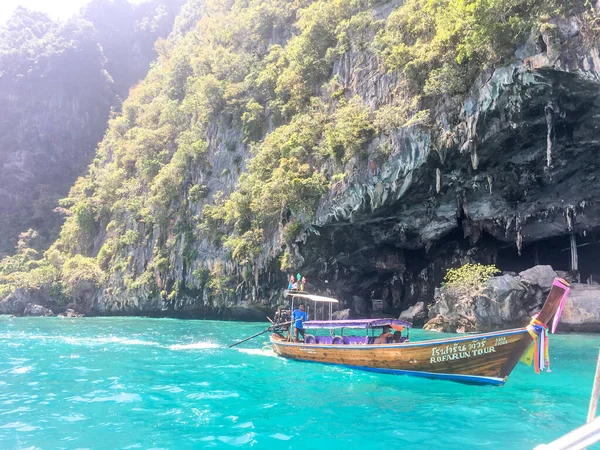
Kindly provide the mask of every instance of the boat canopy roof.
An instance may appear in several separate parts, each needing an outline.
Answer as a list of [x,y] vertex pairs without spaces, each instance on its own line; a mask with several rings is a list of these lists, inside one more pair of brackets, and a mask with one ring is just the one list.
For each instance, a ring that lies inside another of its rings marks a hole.
[[411,328],[413,324],[399,319],[387,318],[383,318],[381,319],[365,319],[343,320],[319,321],[307,321],[303,323],[304,328],[309,329],[330,329],[345,328],[362,329],[381,328],[385,326],[390,326],[394,328],[400,327]]
[[336,299],[322,296],[307,294],[291,292],[288,292],[288,295],[292,295],[291,296],[304,298],[315,302],[334,303],[338,303],[340,302]]

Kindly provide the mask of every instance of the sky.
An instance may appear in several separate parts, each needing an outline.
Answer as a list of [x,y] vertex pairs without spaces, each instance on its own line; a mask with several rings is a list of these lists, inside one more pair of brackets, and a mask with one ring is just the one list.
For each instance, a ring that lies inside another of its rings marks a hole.
[[[44,12],[54,19],[67,19],[77,12],[90,0],[0,0],[0,25],[4,25],[8,19],[19,5],[26,7],[31,10]],[[130,3],[140,3],[140,0],[135,0]]]
[[20,5],[36,11],[46,12],[52,19],[66,19],[78,11],[89,0],[0,0],[0,24],[4,24],[18,6]]

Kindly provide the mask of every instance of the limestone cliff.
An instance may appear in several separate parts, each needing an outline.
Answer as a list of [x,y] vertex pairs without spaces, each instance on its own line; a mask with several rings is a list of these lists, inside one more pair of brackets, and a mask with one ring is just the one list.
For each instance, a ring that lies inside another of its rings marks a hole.
[[[371,161],[355,165],[353,172],[331,190],[319,209],[319,235],[311,235],[299,246],[301,254],[320,277],[340,280],[340,289],[358,292],[367,297],[384,299],[385,307],[404,309],[419,299],[429,302],[447,267],[472,260],[497,264],[503,271],[529,267],[539,262],[537,243],[545,261],[562,270],[569,270],[568,235],[575,232],[581,242],[598,230],[599,208],[597,127],[594,117],[598,110],[598,48],[593,46],[585,51],[578,17],[555,20],[553,32],[534,35],[516,53],[517,62],[482,75],[464,102],[452,106],[441,104],[435,118],[443,133],[417,127],[397,131],[390,160],[381,166]],[[386,75],[374,75],[365,96],[378,92],[374,86],[390,83]],[[345,79],[352,79],[362,67],[357,67],[340,73]],[[585,278],[596,269],[591,254],[587,265]],[[558,245],[549,238],[562,237],[560,250],[544,249]]]
[[153,46],[158,37],[167,37],[181,1],[152,1],[136,6],[124,1],[95,0],[86,6],[82,16],[76,16],[62,23],[52,21],[46,15],[18,8],[0,32],[0,256],[13,253],[20,233],[32,228],[39,232],[38,249],[45,249],[55,240],[63,220],[55,210],[59,199],[65,196],[77,177],[84,174],[105,131],[111,108],[117,109],[121,106],[118,96],[125,97],[130,87],[144,77],[152,60],[156,58]]
[[[504,43],[511,51],[481,65],[478,59],[427,60],[421,53],[407,54],[417,41],[410,36],[394,44],[408,9],[419,1],[289,2],[257,1],[202,4],[207,13],[186,35],[168,43],[157,65],[125,103],[122,115],[113,119],[88,176],[77,183],[64,203],[70,214],[59,238],[44,259],[54,269],[53,282],[76,287],[70,296],[84,312],[100,314],[159,314],[205,316],[220,315],[232,307],[275,307],[289,271],[305,273],[313,289],[338,295],[347,306],[369,315],[375,303],[389,315],[420,301],[430,302],[446,268],[467,261],[494,262],[504,271],[557,256],[532,246],[541,241],[575,234],[587,238],[600,224],[596,120],[598,112],[598,48],[589,29],[590,19],[580,4],[543,24],[512,12],[529,34]],[[74,268],[85,264],[89,274],[73,274]],[[47,302],[56,301],[47,290]]]

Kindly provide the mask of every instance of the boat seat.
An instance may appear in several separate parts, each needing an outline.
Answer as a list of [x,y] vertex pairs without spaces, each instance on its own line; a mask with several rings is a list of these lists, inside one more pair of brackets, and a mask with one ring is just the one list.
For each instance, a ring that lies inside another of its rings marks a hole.
[[349,345],[363,345],[367,343],[367,337],[365,336],[344,336],[343,341],[344,339],[344,344]]
[[307,344],[316,344],[317,342],[317,341],[314,335],[307,334],[304,340],[304,342]]
[[336,337],[328,336],[315,336],[316,341],[309,340],[313,335],[307,335],[305,341],[306,343],[313,344],[325,344],[330,345],[334,344],[337,345],[341,344],[350,345],[364,345],[368,342],[366,336],[334,336]]
[[319,344],[332,344],[333,338],[332,336],[317,336],[316,339],[316,343]]

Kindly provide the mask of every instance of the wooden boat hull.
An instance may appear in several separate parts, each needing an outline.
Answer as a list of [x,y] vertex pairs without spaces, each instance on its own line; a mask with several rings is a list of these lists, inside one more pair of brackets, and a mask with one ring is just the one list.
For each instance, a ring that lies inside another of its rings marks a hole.
[[450,380],[467,383],[503,385],[516,364],[533,341],[529,333],[525,328],[488,333],[410,343],[373,345],[335,345],[311,344],[288,342],[282,335],[275,333],[269,337],[276,354],[290,359],[340,365],[363,370]]

